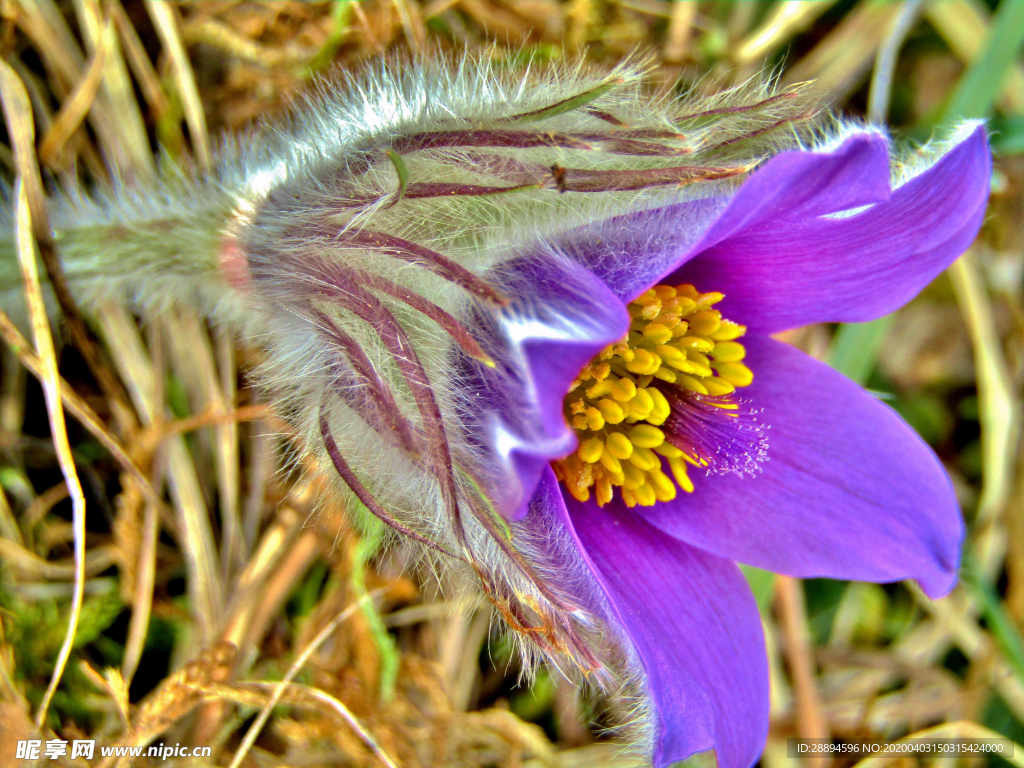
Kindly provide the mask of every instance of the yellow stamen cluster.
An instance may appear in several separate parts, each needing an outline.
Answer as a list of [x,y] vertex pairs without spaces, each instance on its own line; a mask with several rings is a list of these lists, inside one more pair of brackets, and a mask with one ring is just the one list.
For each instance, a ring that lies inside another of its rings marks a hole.
[[[752,382],[754,374],[744,365],[745,349],[737,340],[747,329],[722,317],[712,306],[724,298],[723,293],[700,293],[691,285],[657,285],[627,305],[632,321],[627,338],[604,349],[580,374],[565,399],[565,415],[580,439],[576,452],[553,464],[556,474],[576,500],[587,501],[593,486],[599,506],[611,502],[614,487],[620,487],[626,506],[646,506],[676,498],[677,486],[690,493],[694,487],[687,473],[687,464],[701,463],[666,441],[665,433],[659,428],[670,417],[670,406],[660,388],[651,385],[656,380],[703,395],[725,396]],[[666,460],[671,477],[663,470],[662,457]]]

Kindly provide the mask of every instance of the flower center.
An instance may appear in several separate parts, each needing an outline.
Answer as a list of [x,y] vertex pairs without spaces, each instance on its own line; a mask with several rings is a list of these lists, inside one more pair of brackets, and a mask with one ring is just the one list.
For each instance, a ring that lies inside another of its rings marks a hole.
[[690,284],[675,286],[657,285],[627,305],[632,321],[627,337],[605,348],[581,371],[565,398],[565,416],[580,438],[576,452],[552,464],[556,474],[576,500],[587,501],[594,486],[597,503],[602,506],[612,500],[615,486],[621,488],[623,501],[630,507],[675,499],[678,487],[689,493],[695,489],[687,471],[688,465],[706,468],[710,472],[753,472],[766,455],[765,429],[750,412],[742,412],[734,391],[751,383],[754,375],[744,363],[745,349],[738,341],[747,328],[725,319],[712,306],[724,298],[720,292],[700,293]]

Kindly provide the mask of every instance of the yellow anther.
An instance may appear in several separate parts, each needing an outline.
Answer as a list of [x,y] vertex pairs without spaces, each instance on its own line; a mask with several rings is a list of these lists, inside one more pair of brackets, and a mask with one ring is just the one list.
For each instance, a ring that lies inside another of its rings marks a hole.
[[566,485],[571,495],[580,502],[585,502],[589,500],[589,492],[588,487],[579,485],[570,481],[567,481]]
[[661,357],[662,361],[671,365],[675,361],[684,360],[687,358],[687,354],[675,347],[664,344],[660,344],[655,347],[655,352]]
[[642,486],[646,481],[645,473],[635,465],[627,463],[623,465],[623,474],[624,478],[623,487],[632,490]]
[[670,327],[660,323],[650,323],[643,329],[642,333],[645,340],[658,344],[663,344],[672,338],[672,332]]
[[647,320],[652,320],[661,313],[662,307],[660,301],[656,301],[643,307],[639,316]]
[[625,417],[625,413],[620,405],[612,400],[606,398],[600,400],[597,405],[598,408],[606,423],[613,424],[621,423]]
[[684,373],[695,373],[696,371],[692,363],[687,359],[680,359],[678,360],[673,360],[668,363],[671,367]]
[[636,387],[633,381],[629,379],[623,378],[614,383],[612,387],[611,394],[614,399],[620,402],[628,402],[636,395]]
[[586,396],[591,399],[599,399],[611,393],[613,388],[613,382],[606,378],[599,381],[585,391]]
[[633,452],[629,459],[629,463],[638,468],[647,471],[658,468],[661,464],[658,458],[649,448],[635,447]]
[[653,489],[657,500],[662,502],[671,501],[676,497],[677,490],[671,479],[660,470],[656,469],[648,472],[648,483]]
[[687,465],[707,467],[708,459],[695,449],[691,455],[669,442],[665,425],[678,431],[682,422],[672,420],[670,397],[688,398],[685,391],[722,398],[708,402],[729,415],[739,415],[739,405],[726,396],[754,380],[751,370],[744,364],[745,348],[736,340],[743,336],[747,328],[725,319],[712,307],[724,297],[720,292],[699,293],[693,285],[683,284],[675,287],[659,285],[643,293],[627,306],[632,323],[625,338],[602,349],[571,385],[564,412],[580,438],[576,452],[554,464],[556,475],[573,497],[585,502],[592,494],[600,506],[612,501],[617,486],[626,506],[647,506],[675,499],[679,489],[691,493],[695,489],[687,473]]
[[[710,368],[711,362],[709,358],[703,353],[693,349],[687,351],[687,358],[693,363],[695,363],[705,368]],[[709,373],[701,375],[712,375]]]
[[648,423],[658,426],[664,424],[671,412],[671,408],[663,393],[657,388],[650,387],[646,389],[655,404],[647,418]]
[[721,322],[721,314],[714,310],[709,310],[696,313],[688,318],[691,333],[701,336],[707,336],[718,330]]
[[711,334],[711,338],[716,341],[731,341],[744,335],[746,331],[746,327],[737,323],[723,319],[718,330]]
[[748,386],[753,380],[753,372],[741,362],[724,362],[720,363],[716,362],[713,366],[721,378],[737,387]]
[[658,454],[668,458],[677,458],[682,457],[683,453],[680,449],[670,443],[666,442],[652,449]]
[[652,323],[663,325],[668,328],[671,329],[680,323],[680,318],[678,314],[674,314],[670,312],[664,312],[664,306],[663,308],[663,314],[656,318]]
[[696,301],[696,311],[700,312],[707,309],[724,299],[724,294],[716,292],[712,292],[708,293],[702,294]]
[[676,285],[675,288],[678,296],[685,297],[695,302],[701,295],[694,286],[687,284]]
[[735,387],[730,383],[719,377],[710,377],[703,380],[703,385],[707,390],[709,395],[720,396],[729,394],[735,391]]
[[608,450],[606,444],[606,448],[601,455],[600,462],[602,466],[614,475],[622,474],[622,466],[619,460]]
[[625,434],[618,432],[612,432],[607,439],[607,449],[610,454],[616,458],[622,460],[628,460],[634,451],[633,445],[629,440]]
[[688,372],[699,377],[703,380],[707,377],[711,377],[713,374],[710,364],[705,364],[697,360],[689,360],[690,368]]
[[652,374],[657,371],[661,364],[661,358],[654,353],[644,349],[637,349],[635,352],[635,359],[626,365],[627,370],[636,374]]
[[655,426],[648,424],[638,424],[629,431],[628,436],[633,445],[639,448],[651,449],[655,448],[665,442],[665,436],[663,432]]
[[605,449],[605,443],[600,437],[594,437],[581,444],[577,450],[577,456],[584,462],[588,464],[593,464],[599,461]]
[[714,342],[704,337],[689,334],[675,341],[680,348],[687,349],[693,349],[705,353],[710,352],[714,347]]
[[686,374],[679,374],[677,378],[677,384],[689,390],[698,394],[708,394],[708,391],[701,381],[701,380],[693,376]]
[[647,418],[654,406],[654,401],[650,394],[644,389],[638,389],[634,397],[629,404],[629,416],[637,420],[642,420]]
[[638,503],[642,506],[653,506],[657,500],[655,492],[652,486],[648,484],[645,484],[638,487],[633,490],[634,495]]
[[718,341],[715,345],[714,349],[711,353],[716,362],[737,362],[745,359],[745,349],[742,344],[734,341]]
[[687,493],[692,493],[694,489],[693,483],[688,476],[687,469],[687,462],[681,457],[668,458],[669,466],[676,484]]

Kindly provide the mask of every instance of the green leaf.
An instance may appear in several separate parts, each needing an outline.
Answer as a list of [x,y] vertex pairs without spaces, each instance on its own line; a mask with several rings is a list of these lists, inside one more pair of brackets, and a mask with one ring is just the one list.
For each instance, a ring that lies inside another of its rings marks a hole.
[[740,568],[746,578],[760,610],[764,612],[769,609],[773,595],[775,575],[774,573],[751,566],[740,564]]
[[861,385],[865,384],[874,368],[881,345],[894,319],[894,315],[888,315],[869,322],[840,325],[835,335],[826,356],[826,362],[835,369]]
[[1024,41],[1024,0],[1002,0],[992,21],[980,55],[973,60],[957,85],[948,102],[941,121],[947,123],[963,118],[983,117],[989,113],[1002,86],[1005,75],[1015,60]]
[[965,585],[977,599],[988,628],[1007,661],[1020,680],[1024,682],[1024,642],[1013,620],[1007,613],[994,589],[977,574],[973,562],[965,557],[962,569],[962,577]]
[[389,149],[385,153],[394,166],[398,178],[399,186],[395,199],[392,205],[397,204],[404,196],[406,190],[409,177],[409,171],[402,157],[394,151]]
[[994,153],[999,156],[1006,156],[1024,154],[1024,116],[1018,115],[994,119],[990,125],[992,131],[991,142]]
[[599,85],[586,91],[541,109],[509,118],[510,121],[519,122],[534,122],[554,117],[569,112],[586,105],[594,101],[618,85],[622,84],[622,78],[612,78]]

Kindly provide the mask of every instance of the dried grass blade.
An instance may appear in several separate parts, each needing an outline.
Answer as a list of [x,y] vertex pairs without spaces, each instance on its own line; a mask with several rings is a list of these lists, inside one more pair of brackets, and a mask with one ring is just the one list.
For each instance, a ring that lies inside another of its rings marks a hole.
[[107,55],[106,45],[101,45],[96,50],[86,71],[62,106],[43,138],[38,151],[39,161],[48,166],[77,129],[87,114],[98,92]]
[[[218,463],[218,487],[225,538],[222,558],[225,567],[231,574],[245,566],[247,554],[242,528],[240,501],[240,456],[238,419],[225,419],[218,425],[216,431]],[[236,366],[234,341],[230,334],[224,331],[214,331],[215,354],[220,388],[219,396],[224,415],[228,415],[235,407],[237,396]]]
[[[377,590],[368,593],[342,611],[322,629],[297,657],[282,680],[277,684],[270,698],[250,728],[230,763],[229,768],[238,768],[256,740],[269,718],[273,709],[279,702],[292,681],[317,650],[334,632],[339,626],[367,601],[380,594],[383,590]],[[367,743],[377,756],[390,768],[398,768],[393,759],[371,738]]]
[[[62,399],[67,410],[90,432],[121,466],[122,470],[128,473],[140,484],[141,490],[149,502],[158,506],[162,504],[161,496],[131,458],[124,447],[110,432],[90,406],[73,390],[69,383],[62,378],[60,383]],[[8,316],[0,310],[0,335],[18,357],[21,362],[30,373],[42,382],[44,374],[42,362]]]
[[[15,186],[15,238],[35,345],[43,365],[44,377],[42,382],[54,446],[62,472],[72,497],[75,565],[75,585],[66,635],[58,655],[50,682],[38,709],[35,720],[37,727],[41,727],[72,650],[83,600],[85,577],[85,499],[77,474],[66,429],[55,350],[38,272],[29,198],[25,187],[24,170],[26,166],[35,170],[27,182],[39,195],[38,172],[32,156],[32,118],[27,95],[19,79],[6,63],[0,62],[0,91],[19,170]],[[14,122],[21,122],[21,127],[16,130]]]
[[770,16],[761,27],[753,32],[739,44],[734,60],[742,66],[754,63],[763,58],[775,48],[813,23],[815,19],[829,8],[836,0],[787,0],[776,6]]
[[195,155],[200,169],[209,170],[212,164],[212,156],[205,115],[193,72],[180,33],[174,6],[160,0],[146,0],[146,6],[171,64],[175,82],[182,101]]
[[115,158],[120,172],[151,177],[155,171],[155,165],[144,122],[119,46],[117,33],[109,16],[101,13],[99,0],[75,0],[74,4],[81,33],[88,51],[95,52],[105,48],[107,52],[100,89],[100,100],[114,117],[109,126],[113,133],[106,137],[107,152],[114,150],[110,157]]
[[[964,739],[998,739],[1002,741],[1006,741],[1006,736],[977,723],[964,720],[944,723],[909,734],[895,743],[905,742],[911,740],[921,740],[947,738]],[[1006,760],[1019,768],[1024,768],[1024,748],[1013,742],[1010,749],[1003,753]],[[870,757],[855,764],[854,768],[880,768],[892,762],[894,758],[881,755],[874,757]]]
[[[169,439],[163,449],[170,482],[171,493],[177,513],[188,576],[187,582],[200,636],[205,644],[215,638],[222,614],[223,597],[213,535],[203,495],[192,459],[182,437],[178,436]],[[116,305],[105,305],[97,309],[96,315],[116,365],[128,387],[133,402],[147,425],[163,418],[163,403],[155,398],[156,374],[141,341],[136,323],[123,307]]]
[[[292,682],[288,684],[288,689],[301,693],[321,703],[325,704],[337,712],[340,716],[375,754],[379,756],[384,763],[390,767],[396,765],[379,744],[370,732],[366,730],[352,712],[340,700],[319,689]],[[270,687],[277,684],[265,683],[250,683],[250,685],[262,687]]]
[[16,183],[16,242],[26,287],[25,291],[33,328],[34,340],[44,366],[43,385],[53,440],[61,470],[69,489],[73,505],[75,572],[75,584],[66,634],[57,658],[51,679],[35,717],[36,727],[42,727],[50,703],[61,679],[73,647],[84,596],[85,568],[85,499],[77,474],[67,434],[60,394],[60,384],[54,347],[37,270],[35,249],[33,244],[28,200],[20,178]]
[[[48,70],[54,73],[56,82],[62,87],[54,90],[71,89],[80,79],[85,63],[85,58],[60,9],[53,0],[35,0],[31,2],[19,1],[18,22],[36,45]],[[101,91],[100,95],[93,102],[88,116],[106,157],[112,161],[126,156],[119,143],[115,117]]]
[[[0,552],[6,564],[28,577],[63,581],[76,578],[78,571],[78,565],[46,560],[9,539],[0,539]],[[95,576],[114,565],[117,561],[116,551],[112,546],[107,545],[93,548],[87,553],[82,570],[83,575],[87,577]]]
[[1002,348],[991,303],[972,251],[968,251],[949,268],[948,272],[972,342],[976,364],[981,427],[982,463],[982,488],[974,523],[977,533],[974,543],[974,555],[981,578],[987,582],[995,578],[1002,562],[1002,549],[1005,545],[1005,537],[991,528],[1005,508],[1013,489],[1013,471],[1021,422],[1020,405],[1014,395],[1014,386]]
[[[172,367],[188,392],[190,401],[198,412],[211,411],[227,415],[231,406],[225,401],[209,333],[200,318],[193,311],[183,309],[169,313],[164,319],[167,326]],[[241,552],[242,545],[238,507],[238,457],[236,420],[228,419],[215,422],[211,433],[202,433],[203,442],[195,447],[203,449],[202,453],[196,452],[201,462],[203,453],[212,452],[216,470],[218,497],[224,535],[221,551],[221,572],[225,586]]]
[[169,102],[154,68],[136,31],[119,0],[112,0],[109,6],[111,15],[121,39],[127,61],[145,99],[155,118],[159,122],[169,109]]
[[[71,339],[112,405],[114,413],[126,430],[134,420],[126,403],[119,383],[106,364],[91,337],[70,291],[54,244],[37,162],[34,158],[34,128],[31,107],[23,84],[14,71],[5,66],[3,81],[5,107],[18,173],[25,186],[35,238],[53,291],[64,317]],[[7,99],[17,99],[18,108],[7,109]]]
[[158,508],[150,502],[145,507],[141,540],[141,546],[138,557],[135,581],[136,586],[121,669],[121,675],[129,686],[138,666],[148,633],[156,575],[156,554],[159,529]]

